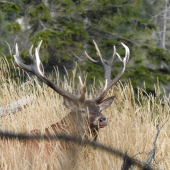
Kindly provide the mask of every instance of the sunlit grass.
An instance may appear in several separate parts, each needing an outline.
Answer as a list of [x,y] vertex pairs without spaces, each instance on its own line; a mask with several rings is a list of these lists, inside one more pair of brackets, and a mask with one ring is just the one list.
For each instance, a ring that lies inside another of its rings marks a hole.
[[[168,102],[162,98],[156,97],[151,94],[146,94],[145,90],[139,89],[138,94],[134,94],[133,88],[130,83],[124,84],[119,83],[109,91],[107,96],[115,95],[115,100],[111,106],[102,113],[108,118],[108,126],[100,130],[98,138],[98,142],[102,143],[106,145],[120,150],[125,153],[142,161],[145,161],[148,152],[150,152],[153,147],[153,143],[157,132],[156,126],[157,124],[161,125],[166,122],[160,133],[156,143],[157,147],[154,164],[155,164],[160,168],[169,169],[170,165],[170,130],[169,109]],[[3,107],[25,96],[29,96],[35,99],[34,104],[13,115],[5,116],[0,119],[0,126],[1,130],[16,132],[28,132],[34,129],[39,129],[43,131],[47,127],[61,120],[65,115],[69,113],[69,110],[64,107],[62,97],[45,85],[41,86],[34,82],[33,77],[27,83],[19,85],[8,78],[11,74],[7,64],[2,64],[0,74],[1,78],[0,95],[0,106]],[[33,149],[31,150],[34,161],[30,161],[28,151],[23,143],[18,141],[11,141],[5,142],[1,140],[0,143],[1,150],[0,169],[25,170],[25,169],[44,170],[48,168],[51,169],[73,169],[107,170],[120,170],[123,160],[113,155],[108,154],[103,151],[93,150],[88,147],[75,146],[75,151],[73,155],[70,153],[62,152],[60,142],[51,142],[51,153],[46,155],[48,158],[48,164],[44,156],[44,152],[46,146],[44,141],[40,142],[40,146],[38,151]],[[75,86],[76,82],[66,77],[62,83],[59,79],[55,80],[66,89],[72,91],[72,86]],[[97,90],[93,87],[92,92],[89,92],[90,97],[86,98],[91,98]],[[20,75],[23,76],[22,70]]]

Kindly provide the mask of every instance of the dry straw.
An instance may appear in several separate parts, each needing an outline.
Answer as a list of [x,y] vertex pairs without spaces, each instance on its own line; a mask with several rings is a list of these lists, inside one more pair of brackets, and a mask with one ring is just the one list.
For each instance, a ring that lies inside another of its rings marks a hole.
[[[119,83],[108,92],[107,96],[115,95],[116,97],[112,105],[102,113],[108,118],[108,126],[100,130],[98,140],[99,142],[128,154],[130,156],[145,162],[148,153],[154,148],[154,142],[157,132],[157,124],[161,125],[167,122],[161,130],[156,143],[156,148],[155,159],[151,162],[161,169],[169,169],[170,165],[170,135],[169,106],[168,99],[160,98],[151,94],[148,94],[143,90],[139,88],[136,95],[130,83],[124,84]],[[25,96],[36,99],[36,102],[28,107],[17,112],[17,113],[0,118],[0,129],[6,131],[18,133],[23,132],[28,132],[34,129],[39,129],[43,131],[44,128],[61,120],[69,111],[63,105],[62,97],[61,97],[44,84],[41,86],[34,81],[34,78],[30,78],[28,82],[24,84],[17,83],[8,77],[12,74],[10,71],[7,63],[5,60],[0,62],[2,63],[0,71],[1,80],[0,93],[0,106],[3,107]],[[3,140],[0,141],[1,156],[0,161],[0,169],[23,170],[32,169],[36,170],[57,169],[98,170],[120,170],[123,162],[120,158],[96,149],[92,150],[87,147],[79,146],[72,144],[74,151],[68,153],[61,151],[60,142],[56,141],[51,141],[52,150],[48,157],[49,162],[44,161],[44,155],[43,151],[45,146],[45,141],[43,141],[39,144],[41,148],[37,151],[31,150],[34,156],[34,160],[32,163],[27,156],[28,149],[27,151],[23,144],[17,140],[9,141],[4,144]],[[58,79],[55,81],[62,84],[63,88],[72,89],[71,85],[75,86],[76,82],[70,82],[73,80],[65,78],[63,83]],[[19,73],[17,68],[18,76],[17,80],[23,76],[22,72]],[[90,96],[98,89],[93,89],[90,93],[89,91]],[[139,168],[133,166],[135,170]],[[60,155],[60,159],[58,159],[58,155]]]

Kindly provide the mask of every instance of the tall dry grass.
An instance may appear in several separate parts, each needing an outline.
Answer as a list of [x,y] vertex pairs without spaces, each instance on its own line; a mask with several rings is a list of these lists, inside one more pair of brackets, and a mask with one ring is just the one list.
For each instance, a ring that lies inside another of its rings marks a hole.
[[[170,165],[170,132],[169,107],[167,101],[146,93],[143,89],[139,89],[137,94],[134,94],[133,88],[130,83],[124,84],[119,83],[109,91],[107,95],[110,96],[114,95],[116,97],[112,105],[102,113],[108,118],[108,126],[100,130],[98,138],[98,142],[102,143],[106,145],[120,150],[125,153],[142,161],[145,161],[148,152],[150,152],[153,147],[153,143],[157,132],[156,126],[157,124],[161,125],[166,122],[159,135],[157,142],[156,141],[157,146],[154,165],[155,164],[160,168],[169,169]],[[6,62],[2,61],[0,73],[1,80],[0,93],[0,106],[3,107],[25,96],[29,96],[37,100],[34,104],[27,108],[20,111],[13,115],[5,116],[0,119],[0,129],[5,131],[18,132],[28,132],[34,129],[40,129],[43,133],[44,128],[61,120],[69,111],[64,107],[62,98],[46,85],[40,86],[31,80],[25,84],[19,85],[8,78],[9,74],[11,74]],[[42,159],[42,155],[45,144],[45,142],[40,142],[40,150],[31,150],[34,161],[31,161],[27,156],[27,151],[24,144],[16,140],[5,142],[1,140],[0,143],[1,154],[0,159],[0,169],[23,170],[31,169],[35,170],[56,169],[75,169],[79,170],[83,169],[92,170],[120,170],[123,160],[113,155],[108,154],[103,151],[89,149],[88,147],[75,146],[74,154],[62,152],[59,141],[51,143],[53,149],[49,155],[48,163]],[[61,84],[65,89],[69,89],[76,84],[66,78],[65,81]],[[94,88],[90,94],[90,98],[97,89]],[[159,92],[158,86],[155,92]],[[60,155],[60,159],[58,159],[58,155]],[[20,76],[24,75],[21,72]]]

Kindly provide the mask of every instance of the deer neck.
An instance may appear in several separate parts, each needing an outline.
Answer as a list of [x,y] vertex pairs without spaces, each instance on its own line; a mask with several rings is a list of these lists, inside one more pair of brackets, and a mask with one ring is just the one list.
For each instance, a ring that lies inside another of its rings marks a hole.
[[86,121],[85,123],[83,119],[80,115],[80,114],[74,111],[73,111],[68,114],[60,121],[54,124],[53,124],[49,127],[45,129],[45,134],[47,135],[56,134],[60,134],[71,135],[79,137],[84,137],[86,139],[93,139],[95,142],[97,139],[98,133],[98,129],[91,129]]

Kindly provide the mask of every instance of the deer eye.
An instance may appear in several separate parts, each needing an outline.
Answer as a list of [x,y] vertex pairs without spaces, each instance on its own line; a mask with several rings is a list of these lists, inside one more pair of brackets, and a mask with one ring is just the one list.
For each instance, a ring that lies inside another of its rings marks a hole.
[[88,112],[84,109],[81,109],[80,112],[82,114],[84,114]]

